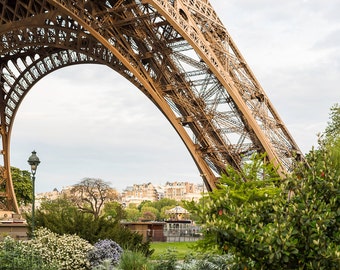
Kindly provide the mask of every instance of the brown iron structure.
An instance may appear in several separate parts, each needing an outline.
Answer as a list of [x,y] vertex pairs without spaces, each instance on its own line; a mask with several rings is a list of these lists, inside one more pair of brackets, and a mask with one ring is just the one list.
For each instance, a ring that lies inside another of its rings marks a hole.
[[1,88],[0,105],[1,114],[0,125],[2,143],[3,173],[0,183],[4,191],[0,195],[4,203],[3,208],[19,212],[10,172],[10,137],[14,119],[20,104],[35,83],[53,71],[67,66],[85,63],[102,64],[110,67],[131,82],[153,102],[173,126],[183,141],[197,166],[208,190],[214,189],[219,175],[224,171],[227,164],[240,169],[245,158],[256,152],[267,153],[268,159],[278,166],[281,175],[291,170],[295,158],[302,155],[298,147],[213,8],[208,0],[19,0],[0,0],[0,83]]

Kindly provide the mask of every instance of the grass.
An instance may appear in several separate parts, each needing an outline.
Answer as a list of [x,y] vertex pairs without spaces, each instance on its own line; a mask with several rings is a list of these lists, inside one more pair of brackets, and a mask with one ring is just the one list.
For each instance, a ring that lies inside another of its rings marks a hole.
[[182,260],[184,259],[186,255],[195,253],[195,251],[191,248],[196,243],[194,242],[152,242],[151,245],[151,249],[155,250],[151,257],[151,259],[157,260],[158,259],[163,255],[169,253],[169,249],[175,251],[175,253],[177,260]]

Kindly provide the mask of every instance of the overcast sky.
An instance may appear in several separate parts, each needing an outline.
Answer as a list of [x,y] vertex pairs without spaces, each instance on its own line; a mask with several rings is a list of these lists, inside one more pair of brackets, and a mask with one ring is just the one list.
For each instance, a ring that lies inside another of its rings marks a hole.
[[[180,138],[160,112],[155,107],[140,91],[107,67],[92,65],[79,65],[54,72],[37,83],[26,97],[20,107],[14,122],[11,144],[11,165],[29,171],[27,160],[32,150],[36,150],[41,162],[36,175],[36,189],[38,193],[62,188],[77,183],[86,177],[100,178],[109,182],[120,191],[130,185],[151,182],[155,184],[161,184],[167,181],[189,181],[198,183],[202,182],[198,171]],[[210,0],[213,6],[289,130],[304,154],[317,144],[317,133],[323,131],[329,118],[329,108],[340,101],[340,17],[338,13],[340,6],[340,0],[290,0],[275,2],[271,0]]]

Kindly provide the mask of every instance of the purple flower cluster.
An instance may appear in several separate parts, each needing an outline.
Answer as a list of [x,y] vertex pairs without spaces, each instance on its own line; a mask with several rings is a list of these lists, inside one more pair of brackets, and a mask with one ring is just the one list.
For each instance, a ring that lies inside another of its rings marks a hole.
[[100,240],[94,244],[94,248],[88,253],[88,257],[92,267],[98,266],[99,265],[105,260],[110,260],[112,266],[113,265],[117,265],[123,252],[123,250],[115,241],[108,239],[103,239],[105,240]]

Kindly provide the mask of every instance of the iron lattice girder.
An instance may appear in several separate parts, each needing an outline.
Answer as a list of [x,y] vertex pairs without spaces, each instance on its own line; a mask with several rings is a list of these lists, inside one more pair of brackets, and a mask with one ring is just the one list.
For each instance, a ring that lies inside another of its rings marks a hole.
[[[200,55],[215,74],[226,88],[229,94],[233,94],[232,100],[235,102],[240,114],[244,117],[243,121],[250,132],[254,132],[259,142],[254,141],[254,143],[260,143],[262,149],[268,152],[271,158],[275,163],[275,159],[284,169],[290,171],[294,152],[299,152],[298,147],[283,124],[277,113],[251,71],[227,32],[220,22],[207,1],[177,1],[185,4],[181,6],[178,4],[177,8],[187,16],[182,16],[175,11],[175,8],[170,1],[145,1],[151,3],[156,3],[159,11],[170,20],[172,24],[185,34],[186,38],[191,45],[198,44],[195,51],[202,51]],[[220,52],[224,51],[222,60]],[[214,48],[219,48],[218,53]],[[177,27],[173,22],[177,22]],[[212,38],[211,33],[215,33]],[[214,40],[214,44],[210,43]],[[275,146],[280,145],[280,148]],[[288,158],[287,153],[290,153]]]
[[[10,1],[0,0],[0,42],[1,85],[3,92],[1,124],[3,148],[7,149],[10,132],[17,109],[25,95],[38,80],[55,70],[68,65],[87,62],[105,64],[118,72],[139,88],[162,112],[176,130],[189,150],[203,177],[208,189],[214,189],[216,178],[228,163],[239,170],[242,164],[242,156],[250,155],[254,151],[267,152],[270,159],[280,166],[281,172],[288,171],[292,168],[294,152],[300,151],[217,15],[208,0],[109,0],[105,1],[49,0],[28,0]],[[4,153],[4,162],[9,169],[9,159]]]

